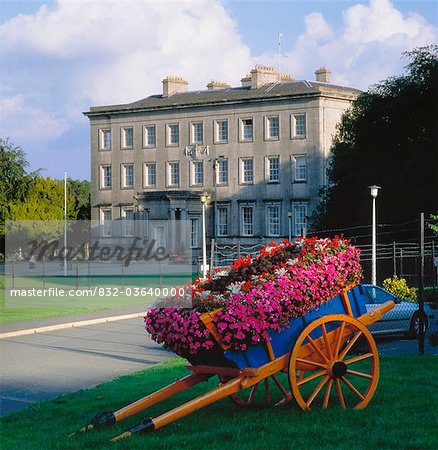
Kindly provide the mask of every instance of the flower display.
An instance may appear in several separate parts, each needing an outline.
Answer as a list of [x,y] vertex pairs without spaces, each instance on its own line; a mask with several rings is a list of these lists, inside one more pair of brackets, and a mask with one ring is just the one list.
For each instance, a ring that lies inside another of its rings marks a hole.
[[362,275],[359,259],[361,251],[349,245],[349,241],[336,237],[332,239],[319,239],[315,238],[301,239],[294,243],[287,241],[266,245],[257,257],[253,258],[246,256],[235,261],[230,268],[220,270],[203,280],[195,280],[192,286],[193,309],[186,309],[175,306],[166,306],[169,299],[164,299],[147,313],[145,318],[146,328],[154,340],[182,356],[194,355],[203,350],[207,351],[218,345],[215,338],[204,325],[201,319],[201,313],[214,311],[212,321],[220,337],[221,344],[235,350],[245,350],[251,345],[255,345],[266,340],[270,331],[280,331],[289,325],[292,318],[305,315],[309,310],[338,295],[345,286],[359,283]]

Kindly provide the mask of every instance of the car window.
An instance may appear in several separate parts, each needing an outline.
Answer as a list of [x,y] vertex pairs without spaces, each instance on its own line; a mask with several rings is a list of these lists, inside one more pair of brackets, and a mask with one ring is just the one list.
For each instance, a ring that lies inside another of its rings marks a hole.
[[394,296],[386,291],[378,287],[371,286],[367,286],[366,289],[367,296],[370,301],[370,303],[377,304],[381,304],[391,300],[394,300]]

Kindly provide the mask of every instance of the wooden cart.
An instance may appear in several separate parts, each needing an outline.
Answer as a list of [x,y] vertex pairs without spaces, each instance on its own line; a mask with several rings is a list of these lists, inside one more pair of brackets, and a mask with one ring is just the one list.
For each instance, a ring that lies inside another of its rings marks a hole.
[[[199,358],[187,367],[191,374],[115,412],[104,412],[94,417],[82,431],[108,426],[134,415],[157,403],[217,375],[219,382],[217,387],[200,396],[156,417],[145,419],[112,440],[117,440],[137,433],[142,434],[156,430],[227,396],[239,406],[249,406],[255,404],[256,392],[260,385],[266,402],[277,406],[286,404],[293,400],[304,410],[319,407],[324,409],[333,404],[361,409],[369,403],[376,389],[379,376],[379,359],[376,343],[366,327],[379,319],[395,305],[391,300],[368,313],[365,308],[366,298],[361,285],[344,289],[340,295],[312,310],[302,317],[294,318],[282,332],[273,332],[265,343],[251,346],[245,351],[235,351],[224,345],[212,322],[213,313],[205,313],[200,317],[224,351],[219,358]],[[269,378],[277,386],[280,399],[274,401],[269,386]],[[288,380],[287,388],[278,378],[282,372]]]

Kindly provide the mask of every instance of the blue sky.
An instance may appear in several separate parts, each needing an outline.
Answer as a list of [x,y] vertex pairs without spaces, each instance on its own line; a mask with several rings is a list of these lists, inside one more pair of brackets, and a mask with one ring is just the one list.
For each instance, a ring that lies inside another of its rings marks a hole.
[[198,0],[183,2],[137,0],[113,1],[60,0],[54,1],[1,1],[0,6],[0,137],[7,138],[27,151],[32,168],[43,168],[46,176],[61,178],[66,169],[73,178],[90,179],[88,120],[81,113],[93,105],[130,102],[161,91],[161,79],[167,75],[178,75],[187,79],[191,89],[203,88],[212,79],[226,81],[237,86],[241,77],[256,64],[277,65],[277,32],[283,33],[281,69],[299,79],[313,79],[315,70],[323,64],[332,69],[333,82],[363,89],[389,76],[401,73],[406,62],[400,58],[401,52],[419,46],[438,42],[438,4],[437,0],[413,1],[369,0],[365,1],[260,1]]

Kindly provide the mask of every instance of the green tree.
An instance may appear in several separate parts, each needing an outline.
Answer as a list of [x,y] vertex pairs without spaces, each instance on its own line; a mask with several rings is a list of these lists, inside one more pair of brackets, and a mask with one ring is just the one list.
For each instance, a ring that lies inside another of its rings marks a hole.
[[81,181],[79,180],[75,180],[68,178],[68,185],[71,191],[75,198],[75,208],[77,212],[77,220],[91,220],[91,183],[85,180]]
[[431,214],[430,218],[432,222],[428,224],[429,228],[432,229],[433,232],[438,235],[438,214],[435,215]]
[[367,186],[374,184],[382,186],[378,201],[380,223],[399,223],[418,218],[420,212],[430,213],[438,210],[438,131],[436,124],[438,113],[438,45],[418,48],[403,55],[410,59],[404,76],[391,77],[361,94],[351,107],[343,116],[332,147],[332,156],[328,172],[329,187],[322,192],[322,199],[318,207],[317,214],[313,219],[316,228],[346,228],[369,223],[371,198]]

